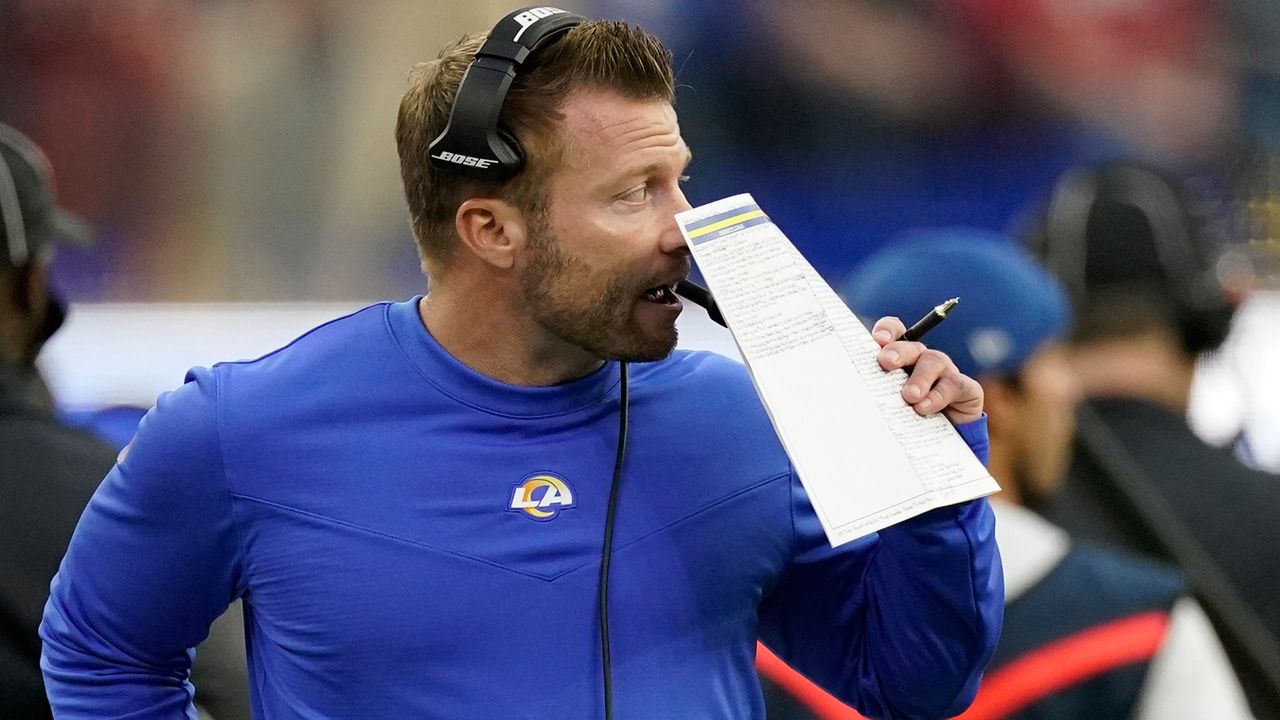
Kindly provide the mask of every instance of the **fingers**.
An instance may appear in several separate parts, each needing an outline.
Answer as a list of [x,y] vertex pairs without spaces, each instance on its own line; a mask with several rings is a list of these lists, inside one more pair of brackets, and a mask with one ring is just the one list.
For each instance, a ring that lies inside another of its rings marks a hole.
[[899,318],[890,316],[880,318],[875,324],[872,329],[872,334],[881,347],[883,347],[905,334],[906,330],[906,326]]
[[929,349],[919,342],[893,341],[882,349],[878,357],[881,367],[887,370],[906,367],[910,375],[900,395],[918,414],[926,415],[944,411],[954,423],[968,422],[981,416],[983,404],[983,391],[977,381],[961,373],[947,355],[937,350]]
[[[920,412],[936,412],[947,405],[937,401],[948,398],[957,389],[942,383],[942,379],[960,374],[948,356],[937,350],[924,349],[917,356],[907,382],[902,391],[902,397]],[[914,348],[906,348],[899,361]],[[919,345],[919,343],[902,343],[906,345]]]

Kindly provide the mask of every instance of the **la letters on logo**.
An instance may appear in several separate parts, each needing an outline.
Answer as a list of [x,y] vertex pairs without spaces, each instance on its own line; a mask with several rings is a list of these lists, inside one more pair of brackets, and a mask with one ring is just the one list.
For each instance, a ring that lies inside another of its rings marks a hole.
[[515,486],[508,506],[509,511],[520,512],[532,519],[543,521],[553,519],[562,510],[575,507],[576,503],[572,489],[564,479],[549,473],[540,473],[527,477]]

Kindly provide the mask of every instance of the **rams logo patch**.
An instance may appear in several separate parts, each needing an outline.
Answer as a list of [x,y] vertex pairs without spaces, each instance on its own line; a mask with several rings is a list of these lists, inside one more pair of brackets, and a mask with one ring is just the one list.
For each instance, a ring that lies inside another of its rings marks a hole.
[[563,510],[576,506],[574,493],[566,480],[551,473],[541,472],[526,477],[515,485],[508,507],[509,511],[522,513],[532,519],[543,522],[553,520]]

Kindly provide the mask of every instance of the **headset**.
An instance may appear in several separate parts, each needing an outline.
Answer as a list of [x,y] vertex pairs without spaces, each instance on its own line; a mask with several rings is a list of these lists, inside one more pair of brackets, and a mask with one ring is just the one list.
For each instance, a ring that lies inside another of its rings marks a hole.
[[551,44],[572,28],[586,21],[584,17],[552,7],[535,7],[513,11],[499,21],[476,53],[459,86],[446,128],[430,144],[428,152],[431,164],[442,170],[482,180],[499,181],[515,176],[525,166],[525,154],[511,130],[500,125],[499,118],[504,101],[517,72],[532,53]]
[[[7,265],[21,269],[32,261],[32,248],[26,232],[25,220],[17,190],[17,184],[7,159],[0,152],[0,219],[3,223],[7,248]],[[51,184],[51,172],[48,162],[43,153],[36,145],[24,136],[6,125],[0,123],[0,141],[26,161],[37,172],[39,183],[48,188]],[[48,303],[44,317],[33,339],[33,348],[31,352],[36,353],[61,327],[65,322],[67,310],[64,301],[50,288],[48,292]],[[21,282],[28,282],[26,276],[20,274]]]
[[[524,168],[526,156],[512,131],[500,124],[500,116],[504,100],[517,73],[531,54],[552,44],[572,28],[586,21],[584,17],[557,8],[533,6],[513,11],[499,21],[476,53],[458,88],[446,127],[431,143],[428,150],[429,162],[438,170],[480,180],[501,181],[515,176]],[[619,431],[613,473],[607,505],[598,587],[598,596],[604,715],[605,720],[613,719],[612,678],[608,615],[608,593],[614,529],[621,479],[626,457],[629,406],[626,362],[620,362]],[[677,285],[677,292],[704,308],[712,319],[724,327],[725,321],[708,290],[688,281],[683,281]]]
[[1056,183],[1047,206],[1042,226],[1031,236],[1031,248],[1066,287],[1077,309],[1086,306],[1091,294],[1108,285],[1091,270],[1089,224],[1101,205],[1128,208],[1140,214],[1149,231],[1126,237],[1125,242],[1149,244],[1157,261],[1155,280],[1170,305],[1184,347],[1194,354],[1217,348],[1227,336],[1236,308],[1218,277],[1211,254],[1215,249],[1208,222],[1200,215],[1182,184],[1155,169],[1127,163],[1112,163],[1098,168],[1068,172]]
[[[15,267],[22,267],[30,257],[30,250],[25,231],[25,223],[14,177],[7,161],[0,152],[0,215],[3,219],[7,248],[8,263]],[[25,157],[29,152],[21,136],[9,130],[6,126],[0,125],[0,141]],[[33,167],[40,168],[39,164],[33,163]]]

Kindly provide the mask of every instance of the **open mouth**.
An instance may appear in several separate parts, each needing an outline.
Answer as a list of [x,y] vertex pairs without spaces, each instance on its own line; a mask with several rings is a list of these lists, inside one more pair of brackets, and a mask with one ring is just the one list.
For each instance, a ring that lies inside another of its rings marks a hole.
[[658,286],[646,290],[643,294],[643,298],[647,301],[659,304],[668,305],[673,305],[679,302],[674,290],[675,284]]

